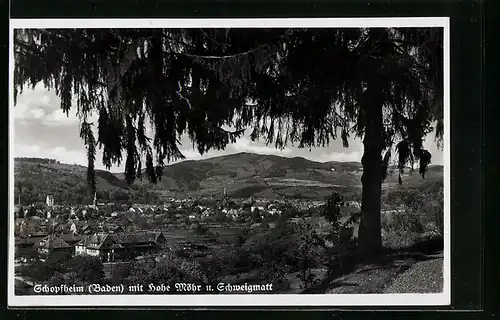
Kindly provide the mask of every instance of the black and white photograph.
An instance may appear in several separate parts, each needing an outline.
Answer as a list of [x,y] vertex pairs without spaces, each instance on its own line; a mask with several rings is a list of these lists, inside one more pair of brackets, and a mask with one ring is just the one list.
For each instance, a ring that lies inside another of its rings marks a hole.
[[450,305],[449,107],[449,27],[447,18],[380,18],[330,19],[98,19],[10,20],[10,180],[8,305],[13,306],[308,306]]

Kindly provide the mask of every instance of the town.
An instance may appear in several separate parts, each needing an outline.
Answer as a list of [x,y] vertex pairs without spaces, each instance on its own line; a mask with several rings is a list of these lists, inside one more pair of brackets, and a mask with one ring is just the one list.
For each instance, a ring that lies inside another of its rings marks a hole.
[[[62,265],[83,264],[98,276],[84,275],[77,283],[83,279],[111,285],[129,285],[159,283],[168,283],[169,279],[188,279],[204,285],[220,281],[232,283],[250,283],[256,285],[274,283],[277,292],[301,292],[327,277],[327,272],[341,272],[356,246],[358,224],[355,218],[360,209],[359,197],[342,197],[333,191],[331,198],[323,200],[235,198],[229,197],[224,186],[219,197],[207,197],[165,198],[158,204],[99,202],[95,192],[89,205],[56,205],[53,195],[47,195],[45,202],[15,206],[15,269],[18,294],[29,294],[35,284],[66,283],[68,274],[61,276]],[[382,236],[387,247],[407,247],[417,241],[441,235],[439,202],[427,202],[428,209],[421,206],[427,201],[422,193],[417,200],[415,191],[408,190],[410,202],[402,205],[392,201],[385,203],[382,216]],[[82,258],[99,260],[100,267],[86,261]],[[395,189],[391,192],[400,197],[404,191]],[[439,247],[443,240],[438,240]]]
[[[229,199],[225,187],[221,199],[206,198],[198,199],[167,199],[163,205],[98,203],[95,195],[92,205],[64,206],[55,204],[52,194],[46,197],[46,203],[37,203],[27,206],[16,206],[15,211],[16,216],[15,243],[17,260],[26,262],[29,257],[26,253],[36,249],[42,258],[52,251],[62,251],[77,255],[98,256],[103,262],[122,261],[136,258],[144,254],[155,254],[167,248],[172,249],[174,244],[165,236],[172,231],[189,230],[200,233],[202,228],[223,229],[260,228],[263,221],[270,226],[285,213],[302,212],[319,207],[325,202],[319,201],[289,200],[285,201],[275,200],[271,201],[251,198],[238,202]],[[179,241],[174,245],[187,245],[190,241]],[[352,207],[359,207],[359,203],[353,202]],[[288,215],[287,218],[297,218],[296,215]]]

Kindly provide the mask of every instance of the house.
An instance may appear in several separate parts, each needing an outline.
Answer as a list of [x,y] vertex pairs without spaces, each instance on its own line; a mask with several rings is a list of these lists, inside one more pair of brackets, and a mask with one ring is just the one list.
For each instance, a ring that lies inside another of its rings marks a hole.
[[81,234],[86,235],[90,235],[95,233],[95,228],[94,228],[88,224],[85,224],[81,229],[80,235]]
[[125,231],[122,226],[115,224],[110,224],[109,226],[108,224],[108,229],[110,233],[123,233]]
[[50,207],[54,206],[54,199],[53,195],[47,195],[46,199],[46,203],[48,207]]
[[64,241],[69,244],[69,245],[74,246],[85,237],[80,235],[65,234],[61,234],[56,237]]
[[70,227],[70,233],[74,235],[75,234],[77,233],[77,228],[75,223],[73,222]]
[[269,210],[268,209],[268,214],[272,216],[277,215],[281,215],[282,211],[277,209],[278,208],[273,208]]
[[271,211],[272,210],[277,211],[281,210],[280,205],[277,203],[272,203],[268,205],[267,209]]
[[235,219],[238,218],[240,213],[239,212],[237,209],[229,209],[227,212],[227,216],[233,218],[231,219]]
[[251,208],[251,212],[254,212],[256,209],[261,212],[265,210],[265,207],[261,206],[252,206]]
[[344,205],[353,207],[357,209],[361,209],[361,206],[359,202],[355,201],[349,201]]
[[213,210],[210,208],[206,208],[203,212],[202,210],[202,214],[205,216],[210,216],[214,214]]
[[96,234],[91,236],[87,236],[75,245],[75,255],[85,255],[98,256],[104,261],[114,261],[126,255],[131,255],[155,252],[155,251],[166,246],[166,237],[160,232],[140,232],[142,233],[122,234],[115,234],[111,233],[107,234]]
[[115,260],[116,256],[120,254],[124,249],[122,245],[118,243],[108,234],[94,234],[96,235],[87,236],[80,241],[75,245],[75,255],[85,255],[98,257],[102,260],[107,262]]
[[40,226],[40,230],[44,232],[48,232],[48,225],[47,221],[43,221]]
[[34,254],[33,256],[34,251],[37,251],[37,247],[39,242],[39,239],[28,238],[20,237],[16,237],[14,242],[15,248],[15,255],[16,259],[20,258],[22,262],[23,261],[26,262],[34,258]]
[[143,253],[152,252],[163,247],[166,243],[166,239],[162,232],[138,232],[140,233],[118,234],[113,234],[112,236],[114,240],[124,246],[129,252],[138,253]]
[[143,209],[137,205],[135,205],[131,206],[128,210],[128,211],[136,213],[143,213]]
[[212,214],[211,210],[207,209],[205,210],[201,213],[201,218],[207,218],[211,216]]
[[48,233],[47,232],[39,231],[37,232],[33,232],[28,235],[30,237],[34,239],[36,239],[40,240],[46,237],[47,235],[48,237]]
[[38,241],[39,243],[39,239],[27,237],[16,237],[14,242],[16,251],[17,250],[22,249],[33,248]]
[[64,224],[62,224],[58,222],[53,222],[51,228],[53,233],[63,233],[65,231],[64,228]]
[[100,233],[104,232],[104,224],[103,222],[99,222],[96,228],[96,233]]
[[38,251],[42,254],[47,254],[53,252],[59,252],[72,253],[73,249],[73,247],[63,240],[53,235],[49,235],[41,240],[39,243],[39,246]]

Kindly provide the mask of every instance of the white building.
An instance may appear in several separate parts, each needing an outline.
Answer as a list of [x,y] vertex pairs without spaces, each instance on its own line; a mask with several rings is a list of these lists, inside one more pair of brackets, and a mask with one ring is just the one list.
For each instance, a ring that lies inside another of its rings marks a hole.
[[275,215],[281,215],[281,210],[275,209],[277,208],[273,208],[268,211],[269,214],[274,216]]
[[51,207],[54,206],[54,197],[51,195],[47,195],[46,200],[46,202],[47,206]]
[[70,227],[70,231],[72,234],[76,234],[77,232],[77,228],[75,224],[76,223],[72,223],[72,225]]

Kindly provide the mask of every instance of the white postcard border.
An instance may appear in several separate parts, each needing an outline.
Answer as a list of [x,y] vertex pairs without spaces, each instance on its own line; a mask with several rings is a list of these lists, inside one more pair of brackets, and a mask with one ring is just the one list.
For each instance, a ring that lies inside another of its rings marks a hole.
[[[366,27],[444,27],[444,139],[443,143],[444,181],[444,292],[435,294],[282,294],[233,294],[211,295],[95,295],[51,296],[42,295],[20,296],[15,295],[14,280],[14,218],[12,214],[14,206],[14,113],[9,111],[9,210],[8,241],[9,245],[8,258],[8,307],[98,307],[121,306],[131,307],[152,306],[201,307],[234,307],[257,306],[267,307],[284,306],[321,306],[325,307],[350,306],[443,306],[451,304],[451,270],[450,255],[451,251],[450,152],[450,34],[448,17],[404,17],[400,18],[317,18],[215,19],[11,19],[9,31],[10,38],[9,47],[9,90],[13,92],[14,57],[13,50],[13,30],[17,28],[187,28],[214,28],[218,27],[245,28],[284,28],[288,27],[301,28]],[[12,93],[9,97],[9,108],[14,108]]]

